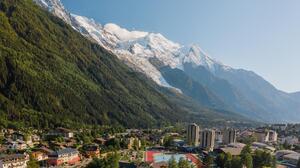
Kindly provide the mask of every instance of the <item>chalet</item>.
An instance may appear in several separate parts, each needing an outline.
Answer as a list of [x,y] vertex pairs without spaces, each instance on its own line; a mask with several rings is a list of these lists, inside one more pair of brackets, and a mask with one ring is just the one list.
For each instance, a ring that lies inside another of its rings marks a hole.
[[70,165],[73,165],[79,162],[80,161],[79,152],[75,149],[70,148],[67,148],[57,151],[54,152],[49,155],[48,156],[48,164],[52,166]]
[[7,155],[0,158],[0,168],[26,168],[27,166],[27,162],[29,161],[29,157],[25,155],[19,154],[15,154],[13,155]]

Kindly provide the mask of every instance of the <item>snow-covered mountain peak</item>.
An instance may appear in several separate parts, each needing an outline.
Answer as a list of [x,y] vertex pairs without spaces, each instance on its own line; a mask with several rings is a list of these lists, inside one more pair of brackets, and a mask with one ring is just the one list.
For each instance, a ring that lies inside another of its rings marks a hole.
[[184,62],[193,63],[196,65],[201,65],[206,67],[207,68],[212,69],[214,64],[217,62],[211,58],[205,53],[204,52],[199,46],[194,44],[193,46],[192,44],[184,60]]
[[51,12],[58,17],[65,21],[66,23],[71,24],[71,18],[69,14],[65,9],[63,5],[60,0],[34,0],[36,3]]
[[199,46],[193,45],[185,47],[168,39],[159,33],[152,33],[140,31],[131,31],[112,23],[109,23],[103,26],[92,19],[72,14],[66,11],[60,0],[35,0],[39,5],[47,9],[55,15],[62,19],[80,33],[93,40],[103,47],[115,53],[118,58],[134,69],[145,74],[146,75],[151,78],[160,85],[170,87],[170,86],[165,80],[159,70],[151,63],[150,59],[154,58],[164,65],[179,69],[184,70],[183,65],[186,63],[190,63],[195,66],[203,66],[213,73],[218,68],[225,68],[227,67],[209,57]]
[[212,58],[201,49],[198,45],[194,44],[186,48],[189,48],[187,49],[185,48],[182,52],[186,53],[185,54],[185,56],[183,59],[183,63],[190,63],[194,66],[202,66],[204,67],[213,73],[217,70],[219,69],[228,70],[232,68],[228,66],[227,66],[216,60]]
[[148,35],[148,33],[147,32],[137,31],[128,31],[127,29],[121,28],[121,27],[117,25],[112,23],[109,23],[104,26],[104,31],[105,31],[115,36],[121,41],[131,41],[140,38],[142,38]]
[[82,27],[88,28],[94,31],[100,31],[98,30],[102,29],[102,25],[96,22],[94,19],[90,19],[86,17],[73,14],[71,14],[72,18],[74,18],[77,22],[81,24]]
[[160,47],[163,50],[170,50],[168,51],[174,50],[178,50],[181,46],[182,45],[172,42],[174,41],[169,40],[162,35],[163,34],[157,33],[150,33],[149,35],[145,37],[145,40],[148,41],[148,45],[152,47],[156,48]]

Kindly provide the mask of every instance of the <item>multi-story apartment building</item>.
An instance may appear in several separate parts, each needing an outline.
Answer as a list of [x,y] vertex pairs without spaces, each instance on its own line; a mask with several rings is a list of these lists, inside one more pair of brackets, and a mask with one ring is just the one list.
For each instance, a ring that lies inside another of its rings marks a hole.
[[225,129],[223,133],[223,144],[227,144],[236,143],[237,131],[234,129]]
[[200,141],[200,146],[201,148],[206,150],[209,151],[213,151],[215,142],[215,131],[213,130],[204,130],[201,132]]
[[188,145],[193,146],[198,146],[199,144],[199,135],[200,129],[198,125],[194,123],[190,124],[189,123],[187,130],[187,141]]

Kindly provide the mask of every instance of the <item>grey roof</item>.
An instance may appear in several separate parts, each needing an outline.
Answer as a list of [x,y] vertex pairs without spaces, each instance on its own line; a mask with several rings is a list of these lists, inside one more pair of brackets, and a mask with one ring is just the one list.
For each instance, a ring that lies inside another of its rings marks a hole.
[[300,156],[300,154],[298,153],[293,153],[285,155],[284,154],[283,158],[286,159],[299,160]]
[[5,155],[0,157],[0,160],[4,161],[2,162],[7,162],[13,159],[24,159],[27,157],[25,155],[21,154],[14,154],[10,155]]
[[49,155],[54,156],[56,156],[66,154],[72,153],[76,153],[79,152],[75,149],[71,148],[67,148],[57,151],[54,152]]

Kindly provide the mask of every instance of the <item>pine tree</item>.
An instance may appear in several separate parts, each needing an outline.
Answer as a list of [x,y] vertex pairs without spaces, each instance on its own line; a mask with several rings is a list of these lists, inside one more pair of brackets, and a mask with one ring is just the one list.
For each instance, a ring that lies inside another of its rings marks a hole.
[[207,165],[207,167],[212,167],[213,161],[214,163],[214,158],[212,156],[208,155],[204,160],[205,165]]
[[190,168],[191,167],[189,163],[186,159],[182,158],[181,157],[178,164],[178,168]]
[[178,168],[178,166],[176,161],[173,155],[169,161],[168,166],[170,168]]
[[223,168],[224,168],[226,159],[225,156],[225,155],[226,154],[222,153],[218,155],[216,159],[216,163],[218,167]]
[[231,162],[231,168],[242,168],[243,166],[241,159],[239,156],[236,156],[235,158],[234,156]]
[[246,154],[244,157],[243,163],[246,167],[247,168],[253,168],[253,159],[251,155],[252,154]]
[[225,158],[226,161],[225,162],[224,168],[232,168],[232,155],[230,153],[226,153]]

